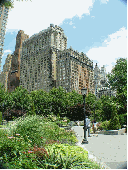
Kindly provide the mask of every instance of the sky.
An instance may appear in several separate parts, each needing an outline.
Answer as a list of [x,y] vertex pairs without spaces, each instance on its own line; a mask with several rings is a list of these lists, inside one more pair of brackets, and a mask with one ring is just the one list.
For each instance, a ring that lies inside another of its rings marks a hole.
[[67,44],[67,48],[71,47],[79,52],[83,52],[93,61],[94,67],[97,62],[100,69],[104,65],[105,65],[107,73],[111,71],[113,67],[116,63],[116,60],[120,58],[127,58],[127,4],[125,0],[53,0],[38,0],[18,1],[14,0],[14,7],[10,10],[7,23],[4,47],[4,52],[1,65],[3,70],[3,65],[8,54],[14,53],[16,42],[16,36],[19,30],[23,30],[27,34],[30,36],[41,31],[41,30],[46,29],[52,24],[60,26],[63,30],[68,39]]

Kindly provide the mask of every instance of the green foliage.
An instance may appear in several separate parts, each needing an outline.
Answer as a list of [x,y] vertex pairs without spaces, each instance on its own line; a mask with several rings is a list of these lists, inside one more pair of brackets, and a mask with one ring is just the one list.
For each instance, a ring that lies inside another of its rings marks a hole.
[[[82,104],[78,104],[76,105],[75,105],[71,107],[68,108],[68,111],[66,116],[71,120],[74,121],[78,120],[82,121],[84,118],[84,105]],[[90,116],[91,114],[90,110],[87,105],[86,103],[85,105],[85,110],[86,116]]]
[[25,112],[29,112],[33,110],[32,109],[33,103],[31,98],[27,90],[25,89],[21,86],[17,87],[12,93],[7,93],[7,94],[4,99],[4,116],[8,118],[8,113],[10,114],[11,118],[14,117],[22,116]]
[[121,126],[119,121],[119,117],[116,112],[115,114],[113,114],[111,119],[110,120],[109,130],[117,130],[121,128]]
[[54,144],[52,145],[48,145],[45,147],[48,152],[49,149],[51,153],[55,151],[56,154],[59,153],[63,156],[67,156],[65,155],[70,156],[74,157],[72,156],[77,155],[77,157],[80,157],[78,158],[82,160],[79,161],[85,161],[83,160],[88,158],[88,152],[84,150],[83,149],[83,148],[76,146],[71,146],[68,144]]
[[119,109],[118,110],[118,114],[125,114],[127,111],[127,59],[121,58],[118,60],[117,60],[116,64],[111,73],[112,74],[108,74],[109,85],[113,88],[112,89],[116,90],[117,94],[116,92],[116,101]]
[[127,59],[121,58],[118,60],[117,60],[116,64],[111,73],[112,74],[108,74],[109,81],[110,87],[111,85],[113,89],[117,90],[117,93],[119,93],[123,91],[123,90],[127,85]]
[[15,124],[8,124],[8,126],[10,130],[8,130],[8,134],[13,136],[16,133],[20,133],[24,138],[24,140],[28,140],[26,139],[27,135],[30,141],[31,139],[33,146],[36,142],[36,145],[41,146],[45,144],[45,142],[50,140],[51,139],[57,141],[59,140],[62,143],[67,143],[74,144],[78,141],[72,132],[68,132],[63,129],[59,128],[55,122],[48,122],[47,118],[42,117],[35,115],[36,116],[30,115],[25,118],[18,118],[15,122]]
[[108,97],[110,96],[102,96],[100,100],[101,100],[101,115],[100,115],[102,119],[102,121],[108,120],[108,122],[111,118],[113,111],[115,111],[116,108],[114,107],[116,107],[111,99],[111,98]]
[[125,114],[120,114],[119,117],[119,121],[122,129],[123,127],[123,125],[127,125],[127,113]]
[[96,110],[97,106],[96,99],[96,96],[95,95],[89,92],[89,93],[86,97],[86,101],[87,107],[90,111],[91,115],[95,114],[94,113],[94,106]]
[[51,99],[48,94],[48,93],[44,91],[42,89],[38,90],[32,91],[30,95],[34,104],[33,107],[35,107],[34,109],[36,113],[36,114],[40,115],[42,114],[46,116],[50,113],[51,109],[50,108],[50,103]]
[[4,6],[8,8],[10,7],[13,8],[14,6],[13,7],[13,2],[11,1],[2,0],[2,2],[0,2],[0,5]]
[[2,112],[0,112],[0,124],[2,124]]
[[53,112],[56,116],[57,114],[61,115],[66,112],[66,107],[67,107],[66,103],[67,103],[66,91],[61,87],[57,88],[52,88],[49,93],[49,98],[51,98],[51,100],[50,104],[52,109],[51,108],[51,112]]
[[66,100],[67,98],[66,103],[67,101],[66,105],[70,107],[71,107],[78,104],[78,103],[83,104],[83,98],[81,94],[78,94],[74,89],[72,92],[68,92],[66,95]]
[[93,169],[93,168],[97,169],[98,168],[100,169],[99,165],[95,163],[93,163],[89,160],[88,159],[88,155],[87,150],[86,152],[83,148],[76,146],[71,146],[67,144],[56,144],[48,146],[47,145],[46,149],[49,155],[50,159],[46,159],[45,163],[45,167],[42,168],[46,168],[51,169],[51,168],[58,169],[84,169],[89,168]]
[[[0,3],[1,6],[4,6],[8,8],[14,8],[14,4],[12,0],[8,1],[6,0],[2,0]],[[19,1],[21,0],[16,0]],[[28,0],[25,0],[26,1]],[[30,0],[30,1],[31,1],[32,0]],[[22,0],[22,1],[23,1],[23,0]]]
[[0,111],[3,111],[3,102],[5,98],[5,97],[7,94],[6,90],[5,92],[4,84],[3,86],[0,82]]
[[[38,116],[30,116],[30,115],[25,118],[20,117],[13,122],[15,123],[9,123],[6,130],[0,129],[0,162],[3,166],[3,168],[8,169],[41,169],[39,168],[48,169],[53,169],[51,168],[60,169],[79,169],[77,168],[84,169],[88,168],[95,169],[100,169],[99,165],[89,160],[87,156],[88,155],[87,151],[83,150],[81,147],[75,146],[76,138],[72,131],[67,132],[63,129],[61,129],[53,122],[48,122],[46,118]],[[63,144],[62,139],[66,144],[66,140],[72,141],[74,141],[74,145],[62,144],[58,141],[53,140],[58,138]]]
[[110,121],[105,121],[101,123],[100,123],[96,126],[98,126],[98,129],[103,130],[109,130]]

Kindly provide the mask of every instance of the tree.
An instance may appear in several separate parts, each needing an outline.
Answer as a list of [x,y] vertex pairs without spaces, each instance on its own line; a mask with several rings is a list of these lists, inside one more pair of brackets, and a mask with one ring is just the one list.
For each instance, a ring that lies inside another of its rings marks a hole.
[[[66,116],[71,120],[73,121],[80,120],[80,121],[84,120],[84,105],[79,103],[75,105],[68,108],[68,111]],[[87,104],[85,104],[85,112],[86,116],[90,116],[90,111],[88,107],[87,108]]]
[[122,114],[127,112],[127,59],[121,58],[119,60],[118,59],[114,68],[113,68],[111,73],[109,74],[108,75],[108,82],[110,86],[111,86],[114,91],[115,89],[117,93],[116,94],[116,101],[118,105],[118,114]]
[[[14,8],[14,1],[8,0],[3,0],[0,2],[0,6],[4,6],[8,8],[10,8],[8,7]],[[26,1],[27,1],[29,0],[24,0]],[[21,0],[16,0],[19,1]],[[30,1],[31,1],[32,0],[30,0]],[[22,0],[22,1],[23,1],[23,0]]]
[[96,96],[93,94],[89,92],[85,99],[86,104],[86,106],[87,104],[86,109],[88,109],[90,114],[89,115],[89,116],[94,117],[94,107],[96,110],[96,105],[97,107],[96,102]]
[[121,93],[125,88],[126,86],[127,88],[127,59],[121,58],[119,60],[118,59],[114,68],[113,68],[111,73],[109,74],[108,75],[108,81],[113,90],[117,90],[118,93]]
[[51,104],[52,109],[51,111],[56,115],[60,114],[58,115],[62,116],[63,115],[61,114],[66,112],[67,103],[67,99],[66,92],[61,86],[58,88],[54,88],[54,87],[50,90],[49,95],[49,96],[51,99],[50,106]]
[[33,103],[28,91],[21,86],[20,86],[16,88],[13,92],[9,93],[5,96],[4,103],[4,116],[8,117],[9,115],[12,119],[13,115],[15,117],[22,116],[23,114],[28,112],[31,111],[33,104]]
[[119,117],[117,113],[116,106],[116,104],[112,102],[113,107],[112,108],[112,113],[109,126],[108,128],[111,130],[117,130],[121,128],[120,122],[119,121]]
[[46,92],[41,89],[40,90],[36,90],[31,92],[30,95],[34,104],[33,107],[34,111],[35,109],[36,114],[40,115],[42,114],[46,115],[50,114],[50,103],[51,99],[47,92]]
[[5,97],[7,94],[6,90],[5,92],[4,84],[3,86],[0,82],[0,110],[2,113],[3,109],[3,102],[5,98]]
[[67,103],[65,104],[69,107],[73,106],[79,104],[77,103],[83,104],[83,98],[81,94],[78,94],[74,89],[72,92],[68,92],[66,95]]

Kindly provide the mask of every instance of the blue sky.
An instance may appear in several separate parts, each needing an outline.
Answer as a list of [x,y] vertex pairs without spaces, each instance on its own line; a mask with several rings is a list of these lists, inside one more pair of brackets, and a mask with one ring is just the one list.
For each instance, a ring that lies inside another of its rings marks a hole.
[[14,8],[10,11],[8,20],[7,29],[5,37],[4,53],[2,61],[2,68],[8,53],[15,51],[16,37],[18,30],[24,30],[24,32],[30,36],[40,31],[49,27],[50,23],[62,27],[68,39],[67,49],[71,46],[75,50],[86,53],[89,58],[94,61],[94,66],[97,61],[99,67],[106,66],[107,72],[110,72],[112,68],[116,63],[116,60],[121,57],[126,59],[127,55],[127,8],[126,3],[120,0],[73,0],[37,0],[30,0],[33,2],[27,1],[29,2],[20,2],[14,1]]

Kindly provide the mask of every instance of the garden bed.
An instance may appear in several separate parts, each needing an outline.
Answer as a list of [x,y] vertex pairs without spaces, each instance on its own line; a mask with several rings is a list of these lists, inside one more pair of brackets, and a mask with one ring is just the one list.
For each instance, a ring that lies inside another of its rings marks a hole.
[[54,122],[49,121],[45,118],[41,120],[39,116],[27,116],[29,117],[18,119],[14,123],[10,123],[5,127],[9,129],[0,130],[0,152],[1,164],[4,169],[100,169],[100,165],[88,159],[88,152],[82,148],[75,145],[78,141],[72,130],[70,131],[64,129],[70,126],[60,127]]

